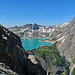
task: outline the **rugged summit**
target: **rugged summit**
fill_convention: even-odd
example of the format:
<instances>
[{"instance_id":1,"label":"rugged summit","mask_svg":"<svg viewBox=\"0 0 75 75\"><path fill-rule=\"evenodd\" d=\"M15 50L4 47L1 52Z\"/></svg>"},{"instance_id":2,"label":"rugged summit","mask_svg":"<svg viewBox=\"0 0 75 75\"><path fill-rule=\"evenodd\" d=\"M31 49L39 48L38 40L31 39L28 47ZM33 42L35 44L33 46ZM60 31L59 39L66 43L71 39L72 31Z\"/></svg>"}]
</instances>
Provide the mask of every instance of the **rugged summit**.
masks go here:
<instances>
[{"instance_id":1,"label":"rugged summit","mask_svg":"<svg viewBox=\"0 0 75 75\"><path fill-rule=\"evenodd\" d=\"M11 32L7 29L5 28L1 25L0 26L0 73L4 74L8 74L12 75L16 74L19 75L17 74L22 75L46 75L46 73L40 64L40 62L38 62L35 58L35 57L32 59L35 59L37 63L32 62L31 59L31 58L28 58L29 54L23 49L20 39L17 35Z\"/></svg>"}]
</instances>

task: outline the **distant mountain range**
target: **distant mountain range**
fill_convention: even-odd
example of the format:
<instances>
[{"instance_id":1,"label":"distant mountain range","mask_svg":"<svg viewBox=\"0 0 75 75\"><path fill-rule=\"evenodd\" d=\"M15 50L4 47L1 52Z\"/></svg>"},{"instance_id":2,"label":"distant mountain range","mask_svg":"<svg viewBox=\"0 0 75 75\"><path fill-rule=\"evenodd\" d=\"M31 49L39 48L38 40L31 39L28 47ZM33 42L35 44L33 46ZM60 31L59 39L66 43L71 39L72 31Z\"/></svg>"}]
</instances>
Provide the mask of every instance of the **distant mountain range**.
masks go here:
<instances>
[{"instance_id":1,"label":"distant mountain range","mask_svg":"<svg viewBox=\"0 0 75 75\"><path fill-rule=\"evenodd\" d=\"M59 25L54 26L50 26L46 27L48 26L37 25L36 23L32 24L27 24L19 27L17 26L9 28L9 30L21 37L27 38L26 37L30 38L37 37L49 37L53 34L57 32L57 34L59 30L60 31L65 28L68 24L66 21L65 23L63 23Z\"/></svg>"}]
</instances>

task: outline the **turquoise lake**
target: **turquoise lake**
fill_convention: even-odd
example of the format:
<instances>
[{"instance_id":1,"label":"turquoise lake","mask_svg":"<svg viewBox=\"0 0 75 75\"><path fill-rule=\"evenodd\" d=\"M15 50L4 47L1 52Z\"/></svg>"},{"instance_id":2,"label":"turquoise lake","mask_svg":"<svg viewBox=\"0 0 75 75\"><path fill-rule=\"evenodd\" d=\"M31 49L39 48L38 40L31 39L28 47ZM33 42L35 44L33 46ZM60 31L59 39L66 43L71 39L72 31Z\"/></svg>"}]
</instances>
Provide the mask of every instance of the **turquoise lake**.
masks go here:
<instances>
[{"instance_id":1,"label":"turquoise lake","mask_svg":"<svg viewBox=\"0 0 75 75\"><path fill-rule=\"evenodd\" d=\"M37 48L39 46L46 46L53 45L49 42L43 42L45 41L41 42L38 40L47 40L49 38L21 38L23 48L26 50L29 50Z\"/></svg>"}]
</instances>

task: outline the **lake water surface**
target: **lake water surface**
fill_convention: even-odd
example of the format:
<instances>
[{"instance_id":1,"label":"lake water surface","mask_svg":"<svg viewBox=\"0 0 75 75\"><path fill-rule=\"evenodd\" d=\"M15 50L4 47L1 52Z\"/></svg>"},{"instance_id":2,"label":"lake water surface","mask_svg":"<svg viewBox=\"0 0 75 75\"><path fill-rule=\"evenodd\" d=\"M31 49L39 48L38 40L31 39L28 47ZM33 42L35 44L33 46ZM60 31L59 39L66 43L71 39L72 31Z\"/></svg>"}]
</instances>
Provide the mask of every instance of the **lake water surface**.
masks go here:
<instances>
[{"instance_id":1,"label":"lake water surface","mask_svg":"<svg viewBox=\"0 0 75 75\"><path fill-rule=\"evenodd\" d=\"M39 46L46 46L53 45L49 42L43 42L45 41L41 42L38 40L47 40L49 38L21 38L23 48L26 50L29 50L37 48Z\"/></svg>"}]
</instances>

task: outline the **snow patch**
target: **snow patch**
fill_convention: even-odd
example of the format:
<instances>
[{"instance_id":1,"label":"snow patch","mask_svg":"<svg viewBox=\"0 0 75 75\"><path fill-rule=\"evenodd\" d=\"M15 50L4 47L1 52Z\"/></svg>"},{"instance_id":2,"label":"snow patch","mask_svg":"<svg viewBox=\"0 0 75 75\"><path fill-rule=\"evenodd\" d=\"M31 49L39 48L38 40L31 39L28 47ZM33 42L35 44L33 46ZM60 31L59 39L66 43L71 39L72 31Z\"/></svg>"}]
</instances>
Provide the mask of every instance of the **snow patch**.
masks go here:
<instances>
[{"instance_id":1,"label":"snow patch","mask_svg":"<svg viewBox=\"0 0 75 75\"><path fill-rule=\"evenodd\" d=\"M59 33L56 37L60 36L60 35Z\"/></svg>"},{"instance_id":2,"label":"snow patch","mask_svg":"<svg viewBox=\"0 0 75 75\"><path fill-rule=\"evenodd\" d=\"M61 43L62 43L66 40L64 38Z\"/></svg>"},{"instance_id":3,"label":"snow patch","mask_svg":"<svg viewBox=\"0 0 75 75\"><path fill-rule=\"evenodd\" d=\"M59 41L63 39L64 37L65 36L62 37L59 39L55 41Z\"/></svg>"}]
</instances>

